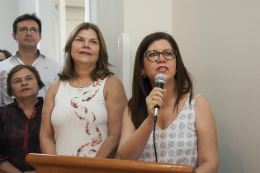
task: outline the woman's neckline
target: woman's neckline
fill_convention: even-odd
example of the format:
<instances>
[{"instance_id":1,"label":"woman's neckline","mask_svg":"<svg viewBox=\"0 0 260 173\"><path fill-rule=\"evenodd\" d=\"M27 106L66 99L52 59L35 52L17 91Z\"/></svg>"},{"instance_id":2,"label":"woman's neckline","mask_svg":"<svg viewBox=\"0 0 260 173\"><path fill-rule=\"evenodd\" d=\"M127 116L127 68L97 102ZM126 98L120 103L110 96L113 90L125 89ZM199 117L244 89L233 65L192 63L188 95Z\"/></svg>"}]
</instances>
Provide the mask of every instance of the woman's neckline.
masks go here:
<instances>
[{"instance_id":1,"label":"woman's neckline","mask_svg":"<svg viewBox=\"0 0 260 173\"><path fill-rule=\"evenodd\" d=\"M157 122L156 125L160 130L165 130L169 128L173 122L177 120L177 119L183 111L183 110L186 105L188 101L189 103L190 93L188 93L188 95L187 100L186 100L184 105L183 106L181 110L174 120L165 128L162 128L157 125Z\"/></svg>"},{"instance_id":2,"label":"woman's neckline","mask_svg":"<svg viewBox=\"0 0 260 173\"><path fill-rule=\"evenodd\" d=\"M82 88L82 90L86 88L88 88L92 86L95 82L98 82L96 81L92 82L89 86L83 87L75 87L71 85L69 81L67 81L68 85L72 88L80 90L78 89L81 88Z\"/></svg>"}]
</instances>

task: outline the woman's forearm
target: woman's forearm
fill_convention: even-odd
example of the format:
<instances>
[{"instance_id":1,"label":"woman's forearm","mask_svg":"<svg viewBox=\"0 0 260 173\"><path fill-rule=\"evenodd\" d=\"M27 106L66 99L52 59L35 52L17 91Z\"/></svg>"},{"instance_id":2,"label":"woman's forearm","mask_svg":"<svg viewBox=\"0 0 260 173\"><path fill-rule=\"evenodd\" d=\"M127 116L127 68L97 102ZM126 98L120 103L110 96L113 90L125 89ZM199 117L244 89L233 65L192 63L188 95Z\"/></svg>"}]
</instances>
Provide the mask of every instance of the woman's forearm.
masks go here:
<instances>
[{"instance_id":1,"label":"woman's forearm","mask_svg":"<svg viewBox=\"0 0 260 173\"><path fill-rule=\"evenodd\" d=\"M121 159L128 160L138 160L141 154L142 154L145 147L153 130L153 120L151 120L147 118L141 125L132 135L132 136L121 144L120 145L118 150L118 154Z\"/></svg>"},{"instance_id":2,"label":"woman's forearm","mask_svg":"<svg viewBox=\"0 0 260 173\"><path fill-rule=\"evenodd\" d=\"M20 170L13 166L10 162L6 161L4 161L0 163L0 172L7 173L22 173Z\"/></svg>"},{"instance_id":3,"label":"woman's forearm","mask_svg":"<svg viewBox=\"0 0 260 173\"><path fill-rule=\"evenodd\" d=\"M114 158L116 152L119 144L119 140L118 137L113 136L109 136L103 143L99 150L98 151L95 157L98 158Z\"/></svg>"},{"instance_id":4,"label":"woman's forearm","mask_svg":"<svg viewBox=\"0 0 260 173\"><path fill-rule=\"evenodd\" d=\"M206 162L200 165L199 166L195 171L197 172L195 173L217 173L218 167L218 162L215 163L211 162Z\"/></svg>"},{"instance_id":5,"label":"woman's forearm","mask_svg":"<svg viewBox=\"0 0 260 173\"><path fill-rule=\"evenodd\" d=\"M40 144L41 152L44 154L49 154L54 155L58 154L56 152L56 147L55 143L52 139L45 137L41 137L40 140Z\"/></svg>"}]
</instances>

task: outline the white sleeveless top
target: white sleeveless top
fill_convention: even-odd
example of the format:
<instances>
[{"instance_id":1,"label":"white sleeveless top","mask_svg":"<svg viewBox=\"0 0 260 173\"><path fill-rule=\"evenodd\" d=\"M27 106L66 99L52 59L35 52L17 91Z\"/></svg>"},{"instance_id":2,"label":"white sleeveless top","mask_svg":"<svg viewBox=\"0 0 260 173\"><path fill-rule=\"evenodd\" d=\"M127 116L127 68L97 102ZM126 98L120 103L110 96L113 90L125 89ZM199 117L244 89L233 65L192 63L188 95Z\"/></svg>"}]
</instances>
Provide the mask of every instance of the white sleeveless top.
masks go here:
<instances>
[{"instance_id":1,"label":"white sleeveless top","mask_svg":"<svg viewBox=\"0 0 260 173\"><path fill-rule=\"evenodd\" d=\"M177 164L190 165L197 169L197 136L195 126L196 118L194 110L194 105L196 98L200 95L197 95L191 102L191 106L189 103L189 93L188 98L182 110L174 121L165 129L160 129L156 124L155 131L155 142L158 162L163 163ZM145 148L138 161L156 162L154 151L153 132L152 132Z\"/></svg>"},{"instance_id":2,"label":"white sleeveless top","mask_svg":"<svg viewBox=\"0 0 260 173\"><path fill-rule=\"evenodd\" d=\"M90 86L85 88L81 91L69 85L68 81L61 81L58 91L55 98L55 105L51 116L51 120L54 130L54 138L56 145L56 149L57 155L81 156L94 157L102 144L108 136L107 119L107 111L103 94L103 90L107 77L103 80L99 80L95 82Z\"/></svg>"}]
</instances>

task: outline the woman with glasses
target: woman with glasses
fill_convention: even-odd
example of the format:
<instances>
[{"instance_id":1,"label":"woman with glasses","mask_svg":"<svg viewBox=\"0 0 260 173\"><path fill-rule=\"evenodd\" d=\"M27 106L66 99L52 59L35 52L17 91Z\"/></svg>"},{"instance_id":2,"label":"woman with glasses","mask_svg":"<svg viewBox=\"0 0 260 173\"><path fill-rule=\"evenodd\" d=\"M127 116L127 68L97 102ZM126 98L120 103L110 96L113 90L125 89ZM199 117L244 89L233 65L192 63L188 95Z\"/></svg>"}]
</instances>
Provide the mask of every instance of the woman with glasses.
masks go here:
<instances>
[{"instance_id":1,"label":"woman with glasses","mask_svg":"<svg viewBox=\"0 0 260 173\"><path fill-rule=\"evenodd\" d=\"M124 113L121 137L118 152L121 159L166 163L191 165L195 168L197 173L216 173L218 168L218 154L216 125L209 103L206 98L193 92L193 85L190 76L183 63L179 49L176 42L168 33L158 32L149 35L144 38L140 44L136 54L135 60L132 93L132 97L129 101ZM167 77L167 82L162 89L157 87L154 81L155 75L162 73ZM154 110L155 106L159 106L158 117L156 125L154 127ZM153 129L155 129L155 134L153 140ZM155 139L155 146L153 141Z\"/></svg>"}]
</instances>

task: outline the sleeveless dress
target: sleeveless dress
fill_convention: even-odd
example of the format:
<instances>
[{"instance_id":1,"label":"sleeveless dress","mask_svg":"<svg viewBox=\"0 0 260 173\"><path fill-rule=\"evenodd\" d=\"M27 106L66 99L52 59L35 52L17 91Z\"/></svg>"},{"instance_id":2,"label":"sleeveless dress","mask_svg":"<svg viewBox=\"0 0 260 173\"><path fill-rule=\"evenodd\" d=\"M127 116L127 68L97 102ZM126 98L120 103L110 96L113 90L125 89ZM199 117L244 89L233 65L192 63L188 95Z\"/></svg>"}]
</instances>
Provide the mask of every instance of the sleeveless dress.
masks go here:
<instances>
[{"instance_id":1,"label":"sleeveless dress","mask_svg":"<svg viewBox=\"0 0 260 173\"><path fill-rule=\"evenodd\" d=\"M197 169L197 135L195 127L196 118L194 110L194 105L196 98L201 95L197 95L194 99L193 98L190 105L189 100L190 95L188 93L188 98L183 108L175 120L166 128L162 129L156 125L155 130L155 142L158 162L163 163L177 164L190 165ZM154 149L153 136L153 132L152 132L145 148L138 161L156 162L155 158Z\"/></svg>"},{"instance_id":2,"label":"sleeveless dress","mask_svg":"<svg viewBox=\"0 0 260 173\"><path fill-rule=\"evenodd\" d=\"M69 85L68 81L61 81L58 91L55 98L55 105L51 116L51 120L54 130L54 138L56 145L56 149L57 155L82 156L90 157L94 157L102 144L108 136L107 119L107 111L103 94L103 90L107 77L103 80L99 80L95 82L90 86L85 88L81 91Z\"/></svg>"}]
</instances>

